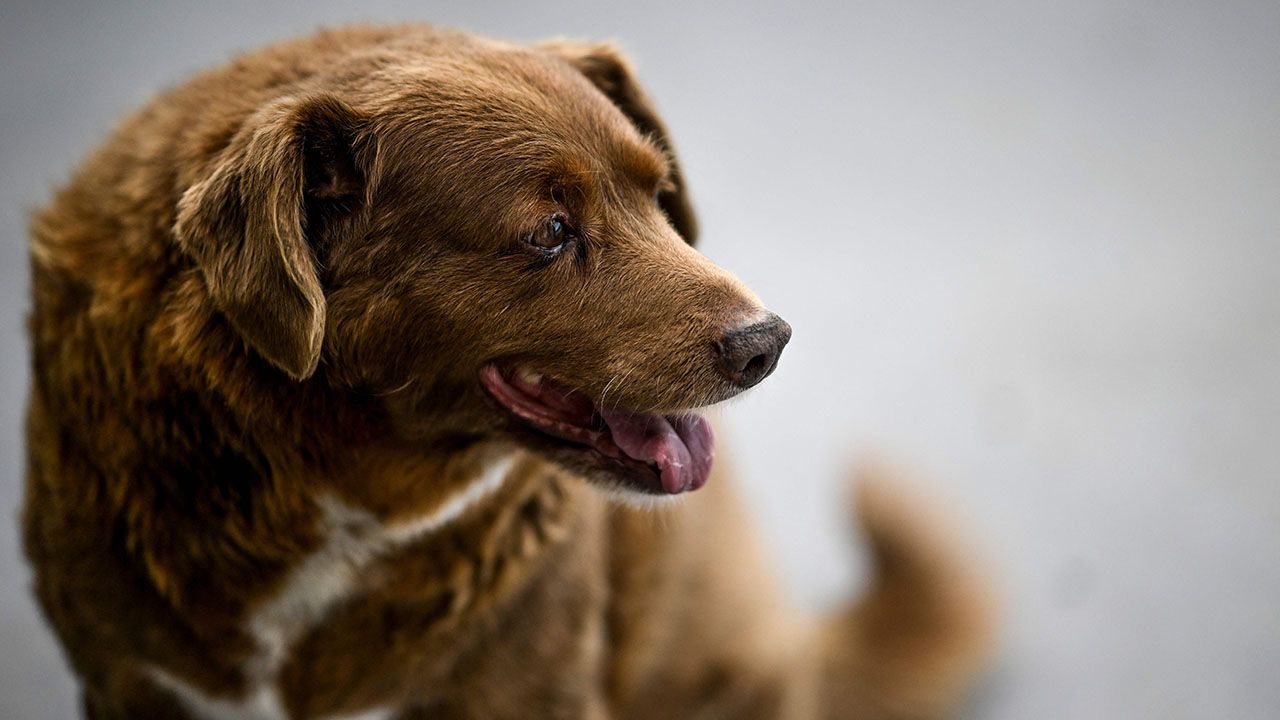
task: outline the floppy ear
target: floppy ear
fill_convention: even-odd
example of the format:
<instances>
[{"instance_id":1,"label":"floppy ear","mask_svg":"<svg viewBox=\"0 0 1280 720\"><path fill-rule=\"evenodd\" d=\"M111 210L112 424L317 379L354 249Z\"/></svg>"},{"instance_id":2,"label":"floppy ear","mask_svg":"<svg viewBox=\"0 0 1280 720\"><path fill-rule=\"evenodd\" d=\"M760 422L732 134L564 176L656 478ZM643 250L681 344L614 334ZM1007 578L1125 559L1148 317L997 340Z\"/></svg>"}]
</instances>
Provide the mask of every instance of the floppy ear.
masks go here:
<instances>
[{"instance_id":1,"label":"floppy ear","mask_svg":"<svg viewBox=\"0 0 1280 720\"><path fill-rule=\"evenodd\" d=\"M561 56L571 63L615 105L624 113L641 132L654 140L668 154L672 170L670 179L674 185L673 189L660 195L659 204L679 234L691 245L697 240L697 223L685 181L677 160L669 133L658 115L654 104L636 80L629 62L616 46L609 44L591 44L557 40L541 44L543 48Z\"/></svg>"},{"instance_id":2,"label":"floppy ear","mask_svg":"<svg viewBox=\"0 0 1280 720\"><path fill-rule=\"evenodd\" d=\"M267 106L248 119L205 178L188 189L180 200L175 232L181 247L193 258L203 274L213 302L252 349L297 380L313 375L319 360L327 310L309 234L314 235L331 212L362 201L364 180L354 156L353 145L358 121L353 111L335 97L284 98Z\"/></svg>"}]
</instances>

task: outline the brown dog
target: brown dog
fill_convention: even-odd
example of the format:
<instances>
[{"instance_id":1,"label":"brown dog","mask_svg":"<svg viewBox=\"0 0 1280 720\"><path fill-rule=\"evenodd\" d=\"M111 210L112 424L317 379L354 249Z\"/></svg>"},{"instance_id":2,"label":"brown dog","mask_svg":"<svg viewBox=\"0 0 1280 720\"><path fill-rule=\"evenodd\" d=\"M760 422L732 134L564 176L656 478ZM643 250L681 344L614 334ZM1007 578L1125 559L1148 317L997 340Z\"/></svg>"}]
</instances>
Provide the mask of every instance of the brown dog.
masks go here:
<instances>
[{"instance_id":1,"label":"brown dog","mask_svg":"<svg viewBox=\"0 0 1280 720\"><path fill-rule=\"evenodd\" d=\"M83 684L86 715L93 718L915 718L945 713L977 667L988 636L984 602L944 537L885 492L863 496L861 507L883 564L878 584L858 607L813 626L791 620L777 604L713 457L711 430L691 409L729 398L769 375L791 331L744 287L693 249L696 221L664 126L616 49L568 43L521 47L422 26L334 30L246 55L161 96L125 122L33 222L34 382L29 417L29 484L24 526L39 598ZM658 509L609 504L607 497L664 499L701 488Z\"/></svg>"}]
</instances>

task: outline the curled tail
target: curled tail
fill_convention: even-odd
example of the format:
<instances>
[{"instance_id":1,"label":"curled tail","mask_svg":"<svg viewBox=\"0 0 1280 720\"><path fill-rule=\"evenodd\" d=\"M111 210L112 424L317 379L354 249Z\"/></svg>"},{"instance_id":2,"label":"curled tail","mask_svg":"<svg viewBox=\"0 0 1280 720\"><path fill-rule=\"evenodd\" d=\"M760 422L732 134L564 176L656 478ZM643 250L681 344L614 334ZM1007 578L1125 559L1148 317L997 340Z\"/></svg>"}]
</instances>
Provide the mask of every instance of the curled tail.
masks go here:
<instances>
[{"instance_id":1,"label":"curled tail","mask_svg":"<svg viewBox=\"0 0 1280 720\"><path fill-rule=\"evenodd\" d=\"M825 620L820 636L822 668L818 701L822 717L845 720L915 719L947 717L957 706L992 652L995 604L989 586L950 528L946 515L895 481L891 473L877 468L859 476L856 514L869 538L874 566L872 584L856 605Z\"/></svg>"}]
</instances>

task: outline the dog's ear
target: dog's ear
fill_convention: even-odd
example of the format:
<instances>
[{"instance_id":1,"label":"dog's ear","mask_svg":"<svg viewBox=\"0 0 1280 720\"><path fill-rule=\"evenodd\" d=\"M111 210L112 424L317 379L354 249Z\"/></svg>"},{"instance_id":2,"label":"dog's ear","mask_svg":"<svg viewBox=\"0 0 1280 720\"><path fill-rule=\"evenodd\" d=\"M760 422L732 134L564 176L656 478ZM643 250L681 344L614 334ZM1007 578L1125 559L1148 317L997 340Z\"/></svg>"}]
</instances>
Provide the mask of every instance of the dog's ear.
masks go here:
<instances>
[{"instance_id":1,"label":"dog's ear","mask_svg":"<svg viewBox=\"0 0 1280 720\"><path fill-rule=\"evenodd\" d=\"M631 120L642 133L652 138L667 154L671 163L671 181L674 187L660 195L659 204L679 234L691 245L697 240L697 223L686 184L675 154L671 138L653 103L637 81L629 62L620 50L612 44L593 44L556 40L541 44L543 48L563 57L576 68Z\"/></svg>"},{"instance_id":2,"label":"dog's ear","mask_svg":"<svg viewBox=\"0 0 1280 720\"><path fill-rule=\"evenodd\" d=\"M327 311L313 243L333 214L356 206L364 199L364 178L353 149L360 121L352 109L334 97L284 98L265 107L245 122L208 175L187 190L179 203L175 233L181 246L202 270L212 301L255 352L298 380L314 374L320 355Z\"/></svg>"}]
</instances>

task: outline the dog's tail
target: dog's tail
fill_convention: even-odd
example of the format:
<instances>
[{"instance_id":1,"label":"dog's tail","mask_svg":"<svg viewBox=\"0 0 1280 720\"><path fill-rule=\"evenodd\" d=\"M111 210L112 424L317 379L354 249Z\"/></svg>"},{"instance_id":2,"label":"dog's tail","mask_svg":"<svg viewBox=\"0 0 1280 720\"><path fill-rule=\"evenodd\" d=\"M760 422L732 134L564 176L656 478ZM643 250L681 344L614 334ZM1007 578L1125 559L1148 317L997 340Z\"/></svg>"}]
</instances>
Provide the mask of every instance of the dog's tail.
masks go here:
<instances>
[{"instance_id":1,"label":"dog's tail","mask_svg":"<svg viewBox=\"0 0 1280 720\"><path fill-rule=\"evenodd\" d=\"M819 716L836 720L878 720L946 717L956 708L990 655L994 638L994 596L972 557L960 545L945 516L899 482L892 472L880 466L859 473L855 513L869 538L874 566L872 585L856 605L823 621L820 630Z\"/></svg>"}]
</instances>

